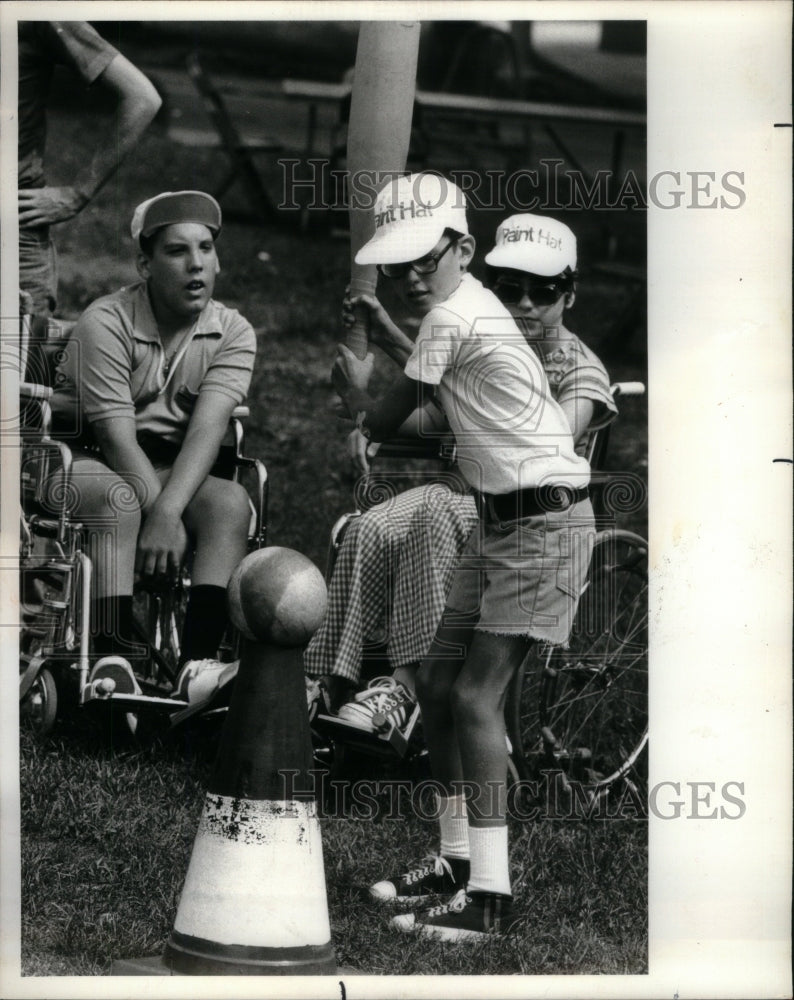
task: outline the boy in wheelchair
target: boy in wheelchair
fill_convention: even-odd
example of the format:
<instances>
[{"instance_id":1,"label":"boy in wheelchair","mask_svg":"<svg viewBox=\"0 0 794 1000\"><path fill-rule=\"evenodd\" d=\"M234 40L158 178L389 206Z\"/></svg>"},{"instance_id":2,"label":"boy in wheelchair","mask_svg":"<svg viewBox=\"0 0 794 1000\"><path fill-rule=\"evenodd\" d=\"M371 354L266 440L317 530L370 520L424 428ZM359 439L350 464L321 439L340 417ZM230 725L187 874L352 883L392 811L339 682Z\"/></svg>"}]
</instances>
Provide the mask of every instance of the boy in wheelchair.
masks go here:
<instances>
[{"instance_id":1,"label":"boy in wheelchair","mask_svg":"<svg viewBox=\"0 0 794 1000\"><path fill-rule=\"evenodd\" d=\"M233 570L246 553L251 506L244 487L212 474L233 410L247 394L255 356L255 333L241 314L211 299L219 266L215 243L221 229L221 212L216 200L201 191L164 192L137 206L130 223L141 281L95 301L83 313L69 337L58 369L52 401L53 436L69 444L73 452L72 480L75 515L85 527L87 550L93 564L91 627L95 662L92 679L102 676L103 664L121 694L136 691L134 672L123 661L146 653L133 639L133 587L136 579L163 586L175 581L188 555L192 552L191 585L181 643L180 672L174 691L186 698L190 682L200 675L222 672L217 651L227 626L226 587Z\"/></svg>"}]
</instances>

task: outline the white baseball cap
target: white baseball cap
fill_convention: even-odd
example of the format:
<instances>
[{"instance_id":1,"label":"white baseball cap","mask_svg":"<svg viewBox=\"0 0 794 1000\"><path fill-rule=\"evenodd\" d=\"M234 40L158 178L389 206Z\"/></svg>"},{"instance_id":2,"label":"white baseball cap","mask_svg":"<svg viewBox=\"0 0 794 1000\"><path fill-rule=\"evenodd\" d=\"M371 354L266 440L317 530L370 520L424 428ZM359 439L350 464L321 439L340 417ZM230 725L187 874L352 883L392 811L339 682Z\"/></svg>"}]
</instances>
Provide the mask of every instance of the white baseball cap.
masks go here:
<instances>
[{"instance_id":1,"label":"white baseball cap","mask_svg":"<svg viewBox=\"0 0 794 1000\"><path fill-rule=\"evenodd\" d=\"M466 216L466 199L462 190L442 176L430 173L419 173L401 177L387 183L377 196L374 207L375 231L373 237L356 253L355 260L358 264L379 264L402 263L418 260L434 248L448 227L465 236L469 231Z\"/></svg>"},{"instance_id":2,"label":"white baseball cap","mask_svg":"<svg viewBox=\"0 0 794 1000\"><path fill-rule=\"evenodd\" d=\"M576 238L568 226L552 218L529 214L519 214L510 217L499 225L496 232L495 246L485 257L485 262L490 266L523 271L545 277L557 276L569 268L575 271L577 260Z\"/></svg>"}]
</instances>

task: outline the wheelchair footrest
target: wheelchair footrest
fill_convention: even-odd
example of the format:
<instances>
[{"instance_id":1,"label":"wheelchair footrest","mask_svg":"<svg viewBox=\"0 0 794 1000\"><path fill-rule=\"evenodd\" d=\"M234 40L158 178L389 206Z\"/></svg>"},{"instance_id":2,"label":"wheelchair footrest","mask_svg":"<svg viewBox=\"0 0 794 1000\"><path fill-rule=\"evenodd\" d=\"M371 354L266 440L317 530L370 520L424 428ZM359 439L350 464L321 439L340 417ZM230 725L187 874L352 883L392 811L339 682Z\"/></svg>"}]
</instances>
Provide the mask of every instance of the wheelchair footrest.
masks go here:
<instances>
[{"instance_id":1,"label":"wheelchair footrest","mask_svg":"<svg viewBox=\"0 0 794 1000\"><path fill-rule=\"evenodd\" d=\"M314 720L314 726L322 736L366 752L389 755L393 753L403 759L409 752L411 739L420 715L417 705L403 730L395 725L387 732L381 733L355 727L348 722L332 715L318 714Z\"/></svg>"},{"instance_id":2,"label":"wheelchair footrest","mask_svg":"<svg viewBox=\"0 0 794 1000\"><path fill-rule=\"evenodd\" d=\"M124 709L128 711L155 710L173 712L186 707L187 702L171 698L141 694L116 693L102 694L87 690L83 700L83 705L101 703Z\"/></svg>"},{"instance_id":3,"label":"wheelchair footrest","mask_svg":"<svg viewBox=\"0 0 794 1000\"><path fill-rule=\"evenodd\" d=\"M81 693L81 705L105 703L131 711L155 710L172 712L186 706L187 701L158 694L144 693L138 679L135 675L129 661L123 657L110 655L100 659L94 665L89 675L87 683Z\"/></svg>"}]
</instances>

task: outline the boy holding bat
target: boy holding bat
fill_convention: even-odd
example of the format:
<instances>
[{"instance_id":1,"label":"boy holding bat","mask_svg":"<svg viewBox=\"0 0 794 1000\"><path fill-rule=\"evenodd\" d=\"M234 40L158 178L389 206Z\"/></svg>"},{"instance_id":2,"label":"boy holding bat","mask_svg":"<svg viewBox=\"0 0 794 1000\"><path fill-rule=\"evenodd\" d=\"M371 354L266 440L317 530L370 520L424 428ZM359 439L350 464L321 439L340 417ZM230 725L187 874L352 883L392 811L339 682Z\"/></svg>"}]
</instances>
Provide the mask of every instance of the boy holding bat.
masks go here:
<instances>
[{"instance_id":1,"label":"boy holding bat","mask_svg":"<svg viewBox=\"0 0 794 1000\"><path fill-rule=\"evenodd\" d=\"M567 639L589 563L594 527L587 491L590 470L586 460L575 453L569 422L552 396L544 370L505 306L466 271L475 249L466 218L465 196L455 185L433 174L404 176L381 191L375 203L375 235L357 254L358 263L375 263L403 301L423 315L418 337L403 371L378 401L367 393L373 357L360 361L342 345L333 373L334 383L362 432L383 441L436 391L456 440L459 467L476 500L480 517L462 553L436 636L417 674L417 689L433 776L445 790L439 801L440 849L436 859L374 884L369 892L376 901L414 902L440 893L450 897L442 905L393 917L393 927L453 942L508 931L515 922L509 873L506 810L507 755L503 711L509 683L533 639L561 643Z\"/></svg>"}]
</instances>

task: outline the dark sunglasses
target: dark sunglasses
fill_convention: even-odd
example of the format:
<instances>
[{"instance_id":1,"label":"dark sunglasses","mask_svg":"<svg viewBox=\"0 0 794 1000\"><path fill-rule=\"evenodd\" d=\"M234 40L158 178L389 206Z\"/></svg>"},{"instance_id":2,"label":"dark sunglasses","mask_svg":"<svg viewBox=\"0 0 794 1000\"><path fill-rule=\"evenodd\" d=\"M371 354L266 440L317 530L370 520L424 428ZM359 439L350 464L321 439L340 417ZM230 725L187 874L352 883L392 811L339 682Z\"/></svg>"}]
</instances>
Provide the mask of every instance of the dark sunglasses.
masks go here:
<instances>
[{"instance_id":1,"label":"dark sunglasses","mask_svg":"<svg viewBox=\"0 0 794 1000\"><path fill-rule=\"evenodd\" d=\"M454 239L440 252L435 254L431 253L418 260L411 262L387 264L377 264L377 271L389 279L403 278L411 268L419 275L428 275L436 272L439 262L448 251L458 240Z\"/></svg>"},{"instance_id":2,"label":"dark sunglasses","mask_svg":"<svg viewBox=\"0 0 794 1000\"><path fill-rule=\"evenodd\" d=\"M533 304L537 306L548 306L557 302L569 289L567 285L556 281L546 282L529 279L522 280L507 278L498 278L493 286L493 290L496 295L504 304L513 305L518 304L525 295L529 297Z\"/></svg>"}]
</instances>

